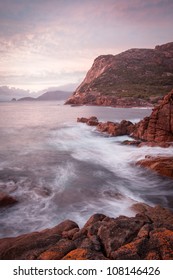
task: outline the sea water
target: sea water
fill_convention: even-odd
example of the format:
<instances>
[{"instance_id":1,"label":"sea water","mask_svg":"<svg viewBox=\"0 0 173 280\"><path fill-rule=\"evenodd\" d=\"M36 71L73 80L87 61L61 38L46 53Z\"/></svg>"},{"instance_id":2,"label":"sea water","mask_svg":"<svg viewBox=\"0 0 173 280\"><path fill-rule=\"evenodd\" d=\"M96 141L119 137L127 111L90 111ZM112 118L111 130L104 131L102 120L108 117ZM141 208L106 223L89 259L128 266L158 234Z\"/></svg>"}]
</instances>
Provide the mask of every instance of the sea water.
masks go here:
<instances>
[{"instance_id":1,"label":"sea water","mask_svg":"<svg viewBox=\"0 0 173 280\"><path fill-rule=\"evenodd\" d=\"M129 139L129 136L111 137L97 131L95 127L91 127L76 121L77 117L89 117L94 115L98 117L100 121L120 121L124 119L136 122L151 113L151 109L131 108L117 108L90 106L80 106L72 107L61 102L10 102L8 103L0 103L0 191L7 193L16 199L18 203L10 207L0 208L0 237L13 236L52 227L66 219L70 219L82 226L93 213L102 213L114 217L121 215L133 216L132 205L137 202L143 202L152 205L158 204L173 209L173 196L172 181L135 165L136 161L142 159L146 155L169 154L173 152L172 148L145 147L141 148L122 145L123 140Z\"/></svg>"}]
</instances>

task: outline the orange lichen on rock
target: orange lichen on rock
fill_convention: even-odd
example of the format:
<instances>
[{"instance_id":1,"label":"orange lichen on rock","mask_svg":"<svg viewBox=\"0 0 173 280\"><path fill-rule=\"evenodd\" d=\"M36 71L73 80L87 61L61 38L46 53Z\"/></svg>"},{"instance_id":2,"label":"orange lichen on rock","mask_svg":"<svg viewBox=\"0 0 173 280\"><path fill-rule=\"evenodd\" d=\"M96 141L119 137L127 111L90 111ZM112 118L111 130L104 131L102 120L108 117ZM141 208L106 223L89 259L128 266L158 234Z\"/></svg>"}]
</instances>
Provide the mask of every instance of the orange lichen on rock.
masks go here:
<instances>
[{"instance_id":1,"label":"orange lichen on rock","mask_svg":"<svg viewBox=\"0 0 173 280\"><path fill-rule=\"evenodd\" d=\"M151 231L150 235L149 246L157 252L159 252L159 254L163 260L172 260L173 258L173 231L166 229L162 228L164 229L159 229L152 231Z\"/></svg>"},{"instance_id":2,"label":"orange lichen on rock","mask_svg":"<svg viewBox=\"0 0 173 280\"><path fill-rule=\"evenodd\" d=\"M86 249L78 248L80 249L76 249L68 253L63 259L64 260L87 260L88 258L87 259L88 250Z\"/></svg>"}]
</instances>

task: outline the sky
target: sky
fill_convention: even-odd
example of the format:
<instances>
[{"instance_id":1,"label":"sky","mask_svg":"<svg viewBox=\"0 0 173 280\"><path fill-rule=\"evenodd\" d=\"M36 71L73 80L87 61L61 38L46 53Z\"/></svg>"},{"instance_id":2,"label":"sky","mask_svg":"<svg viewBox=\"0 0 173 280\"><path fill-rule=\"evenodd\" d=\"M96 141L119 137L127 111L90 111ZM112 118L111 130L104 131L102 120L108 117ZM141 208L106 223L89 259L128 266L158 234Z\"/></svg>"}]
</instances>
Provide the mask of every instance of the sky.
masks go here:
<instances>
[{"instance_id":1,"label":"sky","mask_svg":"<svg viewBox=\"0 0 173 280\"><path fill-rule=\"evenodd\" d=\"M39 90L49 87L81 82L92 65L95 58L100 55L107 54L117 54L131 48L153 48L158 45L173 41L173 0L63 0L0 0L0 86L6 85L12 87L12 86L24 89Z\"/></svg>"}]
</instances>

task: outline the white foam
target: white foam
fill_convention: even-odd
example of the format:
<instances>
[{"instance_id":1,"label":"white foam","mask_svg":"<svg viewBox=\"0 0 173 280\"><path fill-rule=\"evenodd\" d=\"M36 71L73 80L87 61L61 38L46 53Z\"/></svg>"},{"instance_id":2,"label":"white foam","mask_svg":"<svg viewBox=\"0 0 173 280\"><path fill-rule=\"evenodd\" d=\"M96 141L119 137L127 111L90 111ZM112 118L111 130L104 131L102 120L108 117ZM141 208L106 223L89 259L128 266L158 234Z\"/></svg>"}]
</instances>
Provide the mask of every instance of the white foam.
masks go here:
<instances>
[{"instance_id":1,"label":"white foam","mask_svg":"<svg viewBox=\"0 0 173 280\"><path fill-rule=\"evenodd\" d=\"M173 148L168 148L168 149L157 147L143 147L139 148L126 145L122 145L116 142L123 141L130 138L126 136L116 137L103 137L100 135L95 136L93 133L93 129L87 128L82 125L74 126L67 129L65 128L57 131L54 135L52 144L56 146L56 149L63 150L71 153L72 157L79 160L93 163L101 165L106 168L113 172L117 173L124 178L128 178L133 174L130 164L134 163L138 160L144 158L146 154L152 155L156 155L161 154L168 155L173 152Z\"/></svg>"},{"instance_id":2,"label":"white foam","mask_svg":"<svg viewBox=\"0 0 173 280\"><path fill-rule=\"evenodd\" d=\"M3 211L0 216L2 227L2 236L12 236L27 232L54 226L65 219L72 219L82 226L91 215L98 212L115 217L122 214L127 215L134 215L128 208L136 201L146 202L152 205L152 199L148 199L146 195L157 196L167 205L168 196L172 197L172 190L169 186L165 190L157 177L157 176L146 174L142 168L135 166L135 162L140 159L144 158L146 154L154 155L161 154L169 155L173 152L173 148L144 147L140 148L119 144L130 137L125 136L117 137L109 137L100 133L96 132L95 127L90 127L80 123L62 123L58 127L49 125L51 128L38 137L35 129L33 133L31 128L27 131L26 135L32 134L28 142L33 145L27 145L23 142L14 153L6 154L8 156L1 166L1 173L4 170L10 170L10 180L5 180L0 183L1 190L5 185L7 191L17 198L19 203L12 207Z\"/></svg>"}]
</instances>

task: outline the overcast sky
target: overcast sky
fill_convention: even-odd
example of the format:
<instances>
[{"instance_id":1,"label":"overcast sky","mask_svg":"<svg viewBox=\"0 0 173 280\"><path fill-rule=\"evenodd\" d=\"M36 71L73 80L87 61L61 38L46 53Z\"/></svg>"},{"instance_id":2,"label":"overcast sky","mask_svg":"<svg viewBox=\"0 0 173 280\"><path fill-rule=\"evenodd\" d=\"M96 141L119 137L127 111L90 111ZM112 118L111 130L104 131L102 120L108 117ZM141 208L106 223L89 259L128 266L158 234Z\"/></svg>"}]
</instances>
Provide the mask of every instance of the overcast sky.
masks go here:
<instances>
[{"instance_id":1,"label":"overcast sky","mask_svg":"<svg viewBox=\"0 0 173 280\"><path fill-rule=\"evenodd\" d=\"M157 45L173 41L173 0L64 0L0 0L0 85L5 85L18 87L26 89L37 90L52 86L57 86L70 83L80 83L91 66L96 57L103 54L116 54L121 52L130 48L153 48Z\"/></svg>"}]
</instances>

